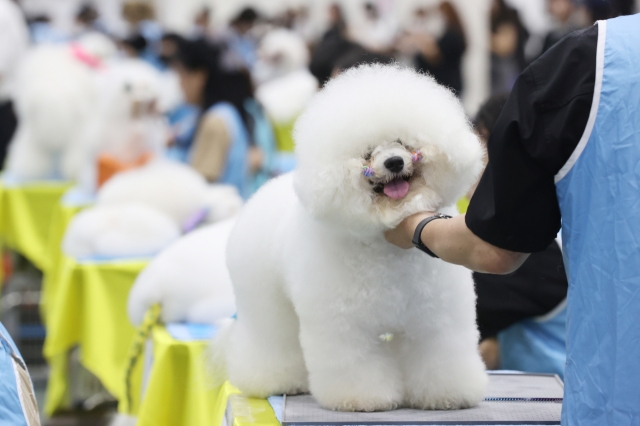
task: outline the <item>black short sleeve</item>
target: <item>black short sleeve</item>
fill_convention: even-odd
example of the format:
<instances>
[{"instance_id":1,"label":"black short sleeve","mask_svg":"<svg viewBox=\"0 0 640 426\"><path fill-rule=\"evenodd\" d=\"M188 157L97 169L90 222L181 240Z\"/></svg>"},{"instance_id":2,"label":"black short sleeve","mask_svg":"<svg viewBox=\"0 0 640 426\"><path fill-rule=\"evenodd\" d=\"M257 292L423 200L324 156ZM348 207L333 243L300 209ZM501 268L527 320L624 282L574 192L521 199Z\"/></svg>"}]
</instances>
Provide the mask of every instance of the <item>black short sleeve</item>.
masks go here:
<instances>
[{"instance_id":1,"label":"black short sleeve","mask_svg":"<svg viewBox=\"0 0 640 426\"><path fill-rule=\"evenodd\" d=\"M553 241L560 227L560 212L557 199L554 178L573 152L584 132L590 113L595 83L598 25L570 34L535 61L520 75L488 141L489 162L472 199L466 217L466 223L471 231L485 241L502 248L518 252L528 253L542 251Z\"/></svg>"}]
</instances>

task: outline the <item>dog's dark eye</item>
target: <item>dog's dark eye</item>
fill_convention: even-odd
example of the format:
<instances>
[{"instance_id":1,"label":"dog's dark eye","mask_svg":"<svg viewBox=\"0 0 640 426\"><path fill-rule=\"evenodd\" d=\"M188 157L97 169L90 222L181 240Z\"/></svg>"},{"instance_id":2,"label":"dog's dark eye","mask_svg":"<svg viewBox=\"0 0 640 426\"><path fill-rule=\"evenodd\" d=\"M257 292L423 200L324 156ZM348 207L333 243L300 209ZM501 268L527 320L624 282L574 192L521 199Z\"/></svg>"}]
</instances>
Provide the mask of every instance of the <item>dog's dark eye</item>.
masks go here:
<instances>
[{"instance_id":1,"label":"dog's dark eye","mask_svg":"<svg viewBox=\"0 0 640 426\"><path fill-rule=\"evenodd\" d=\"M367 161L371 160L372 154L371 152L367 152L364 156L364 160Z\"/></svg>"},{"instance_id":2,"label":"dog's dark eye","mask_svg":"<svg viewBox=\"0 0 640 426\"><path fill-rule=\"evenodd\" d=\"M403 146L405 146L400 139L396 139L395 142Z\"/></svg>"}]
</instances>

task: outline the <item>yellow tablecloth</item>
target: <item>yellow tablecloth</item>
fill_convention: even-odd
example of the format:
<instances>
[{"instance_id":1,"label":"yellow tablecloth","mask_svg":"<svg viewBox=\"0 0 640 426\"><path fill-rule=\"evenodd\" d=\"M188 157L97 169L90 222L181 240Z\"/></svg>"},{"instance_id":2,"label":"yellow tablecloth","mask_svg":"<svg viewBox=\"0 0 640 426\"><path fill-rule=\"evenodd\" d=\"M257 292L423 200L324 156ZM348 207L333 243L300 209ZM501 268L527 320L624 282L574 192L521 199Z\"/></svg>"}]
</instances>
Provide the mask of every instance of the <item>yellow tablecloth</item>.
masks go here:
<instances>
[{"instance_id":1,"label":"yellow tablecloth","mask_svg":"<svg viewBox=\"0 0 640 426\"><path fill-rule=\"evenodd\" d=\"M131 411L122 401L119 407L120 411L138 415L137 426L221 426L229 395L239 392L227 383L220 387L213 387L209 379L210 373L205 361L207 340L182 341L174 339L161 324L152 328L151 337L153 349L153 359L144 393L141 402L133 401L132 405L139 406ZM140 369L137 374L142 374Z\"/></svg>"},{"instance_id":2,"label":"yellow tablecloth","mask_svg":"<svg viewBox=\"0 0 640 426\"><path fill-rule=\"evenodd\" d=\"M78 262L73 259L63 256L59 268L59 277L53 286L47 289L46 306L47 335L44 348L44 354L50 364L51 370L48 386L45 412L49 415L59 409L69 407L69 389L67 379L67 364L66 357L69 350L77 344L80 348L80 359L83 366L96 375L108 391L119 400L125 396L125 386L122 376L127 362L129 349L136 330L129 322L126 310L128 294L137 276L146 265L149 260L137 260L113 262Z\"/></svg>"},{"instance_id":3,"label":"yellow tablecloth","mask_svg":"<svg viewBox=\"0 0 640 426\"><path fill-rule=\"evenodd\" d=\"M35 266L44 271L47 265L47 249L52 215L61 197L71 184L67 182L51 181L53 182L37 182L14 185L0 183L0 238L4 244L28 258Z\"/></svg>"},{"instance_id":4,"label":"yellow tablecloth","mask_svg":"<svg viewBox=\"0 0 640 426\"><path fill-rule=\"evenodd\" d=\"M289 123L283 124L279 124L273 123L273 129L276 141L276 146L278 151L293 152L294 150L293 127L294 129L295 119Z\"/></svg>"},{"instance_id":5,"label":"yellow tablecloth","mask_svg":"<svg viewBox=\"0 0 640 426\"><path fill-rule=\"evenodd\" d=\"M61 248L61 244L66 230L69 223L76 214L86 206L79 205L70 205L64 204L61 199L53 209L45 253L46 257L44 263L44 271L40 302L40 306L41 316L45 325L47 317L47 308L51 295L55 290L56 284L60 278L63 256Z\"/></svg>"}]
</instances>

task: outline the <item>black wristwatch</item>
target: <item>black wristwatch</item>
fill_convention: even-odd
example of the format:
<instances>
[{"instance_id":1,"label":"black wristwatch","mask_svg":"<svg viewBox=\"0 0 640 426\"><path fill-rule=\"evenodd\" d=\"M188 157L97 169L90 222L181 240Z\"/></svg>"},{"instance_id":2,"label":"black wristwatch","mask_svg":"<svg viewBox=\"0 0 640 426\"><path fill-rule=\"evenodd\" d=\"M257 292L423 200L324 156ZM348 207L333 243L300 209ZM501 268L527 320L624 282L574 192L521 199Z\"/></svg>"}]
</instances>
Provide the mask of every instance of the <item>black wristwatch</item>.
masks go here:
<instances>
[{"instance_id":1,"label":"black wristwatch","mask_svg":"<svg viewBox=\"0 0 640 426\"><path fill-rule=\"evenodd\" d=\"M414 233L413 237L412 242L415 247L429 255L434 258L438 258L438 256L434 253L422 242L421 238L421 234L425 226L429 223L434 220L441 219L450 219L452 216L445 215L440 213L433 216L427 218L421 221L418 225Z\"/></svg>"}]
</instances>

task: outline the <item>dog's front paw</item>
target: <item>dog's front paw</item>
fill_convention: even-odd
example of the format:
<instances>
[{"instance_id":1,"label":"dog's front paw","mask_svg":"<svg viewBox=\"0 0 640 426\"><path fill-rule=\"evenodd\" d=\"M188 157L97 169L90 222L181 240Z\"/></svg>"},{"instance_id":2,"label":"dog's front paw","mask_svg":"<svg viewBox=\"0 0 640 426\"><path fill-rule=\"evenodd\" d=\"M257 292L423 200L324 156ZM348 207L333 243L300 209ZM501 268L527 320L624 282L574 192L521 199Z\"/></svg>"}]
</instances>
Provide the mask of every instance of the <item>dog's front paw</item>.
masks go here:
<instances>
[{"instance_id":1,"label":"dog's front paw","mask_svg":"<svg viewBox=\"0 0 640 426\"><path fill-rule=\"evenodd\" d=\"M359 412L363 412L386 411L398 408L401 404L403 397L401 390L389 382L385 386L385 382L380 382L378 386L344 386L344 383L337 381L334 386L327 386L320 389L312 387L312 394L323 407L336 411Z\"/></svg>"},{"instance_id":2,"label":"dog's front paw","mask_svg":"<svg viewBox=\"0 0 640 426\"><path fill-rule=\"evenodd\" d=\"M322 406L335 411L358 412L390 411L396 409L398 406L398 401L386 399L376 399L363 397L362 397L331 401L319 401Z\"/></svg>"},{"instance_id":3,"label":"dog's front paw","mask_svg":"<svg viewBox=\"0 0 640 426\"><path fill-rule=\"evenodd\" d=\"M451 396L452 397L442 396L438 397L434 396L420 400L410 400L408 404L410 408L422 410L454 410L470 408L477 406L482 399L477 397L467 398L469 397Z\"/></svg>"},{"instance_id":4,"label":"dog's front paw","mask_svg":"<svg viewBox=\"0 0 640 426\"><path fill-rule=\"evenodd\" d=\"M412 408L426 410L449 410L471 408L476 406L484 399L488 378L483 370L478 369L475 371L467 371L470 373L463 377L450 377L439 382L436 380L422 383L422 386L414 386L408 393L406 401L406 405Z\"/></svg>"}]
</instances>

